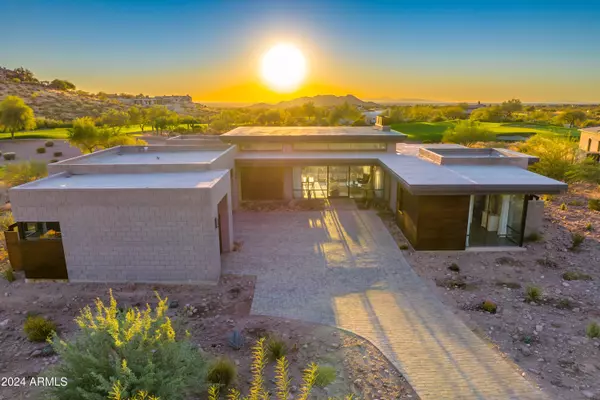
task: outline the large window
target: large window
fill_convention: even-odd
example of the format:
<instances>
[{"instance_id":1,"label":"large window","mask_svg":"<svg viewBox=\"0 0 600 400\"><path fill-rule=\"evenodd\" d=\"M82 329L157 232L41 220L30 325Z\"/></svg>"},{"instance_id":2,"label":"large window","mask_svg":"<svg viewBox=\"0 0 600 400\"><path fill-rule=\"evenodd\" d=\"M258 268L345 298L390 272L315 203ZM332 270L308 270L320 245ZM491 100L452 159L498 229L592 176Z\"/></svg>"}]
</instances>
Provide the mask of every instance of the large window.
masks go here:
<instances>
[{"instance_id":1,"label":"large window","mask_svg":"<svg viewBox=\"0 0 600 400\"><path fill-rule=\"evenodd\" d=\"M293 184L294 198L303 198L307 199L318 198L339 197L362 198L383 198L383 190L384 178L382 169L375 166L309 166L307 167L295 167L293 171Z\"/></svg>"},{"instance_id":2,"label":"large window","mask_svg":"<svg viewBox=\"0 0 600 400\"><path fill-rule=\"evenodd\" d=\"M60 224L57 222L21 222L17 225L22 239L27 240L52 239L61 239L61 235Z\"/></svg>"},{"instance_id":3,"label":"large window","mask_svg":"<svg viewBox=\"0 0 600 400\"><path fill-rule=\"evenodd\" d=\"M293 149L296 151L383 151L387 149L386 143L351 143L341 142L331 143L315 142L313 143L297 143L293 144Z\"/></svg>"}]
</instances>

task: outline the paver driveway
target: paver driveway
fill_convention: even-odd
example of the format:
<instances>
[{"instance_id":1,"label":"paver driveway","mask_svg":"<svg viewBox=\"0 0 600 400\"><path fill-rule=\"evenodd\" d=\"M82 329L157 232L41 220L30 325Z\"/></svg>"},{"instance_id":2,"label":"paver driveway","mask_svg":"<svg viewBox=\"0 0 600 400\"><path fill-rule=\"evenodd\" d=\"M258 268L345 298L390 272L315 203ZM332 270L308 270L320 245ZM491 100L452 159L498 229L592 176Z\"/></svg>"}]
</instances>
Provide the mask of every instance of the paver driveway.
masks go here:
<instances>
[{"instance_id":1,"label":"paver driveway","mask_svg":"<svg viewBox=\"0 0 600 400\"><path fill-rule=\"evenodd\" d=\"M224 272L257 275L257 284L251 313L297 319L341 327L369 339L396 365L422 399L546 399L538 389L521 377L512 365L466 327L435 295L430 287L410 267L380 219L373 211L360 211L352 207L343 207L321 212L301 212L235 213L234 220L236 239L244 242L241 251L224 255Z\"/></svg>"}]
</instances>

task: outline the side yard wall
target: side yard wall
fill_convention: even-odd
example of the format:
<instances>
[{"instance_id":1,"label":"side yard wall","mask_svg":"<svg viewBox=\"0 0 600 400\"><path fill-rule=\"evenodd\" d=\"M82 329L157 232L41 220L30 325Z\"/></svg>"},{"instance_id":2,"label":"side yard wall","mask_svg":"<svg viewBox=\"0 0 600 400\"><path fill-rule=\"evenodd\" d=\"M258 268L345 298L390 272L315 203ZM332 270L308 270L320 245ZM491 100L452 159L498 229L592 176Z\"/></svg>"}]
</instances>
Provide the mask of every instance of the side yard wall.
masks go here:
<instances>
[{"instance_id":1,"label":"side yard wall","mask_svg":"<svg viewBox=\"0 0 600 400\"><path fill-rule=\"evenodd\" d=\"M216 203L212 205L211 190L193 189L160 189L48 190L11 190L15 220L24 222L31 221L60 221L69 279L73 281L126 282L164 282L181 283L204 282L216 283L219 279L221 266L217 228L214 222L217 212ZM229 178L221 182L225 190L229 187Z\"/></svg>"}]
</instances>

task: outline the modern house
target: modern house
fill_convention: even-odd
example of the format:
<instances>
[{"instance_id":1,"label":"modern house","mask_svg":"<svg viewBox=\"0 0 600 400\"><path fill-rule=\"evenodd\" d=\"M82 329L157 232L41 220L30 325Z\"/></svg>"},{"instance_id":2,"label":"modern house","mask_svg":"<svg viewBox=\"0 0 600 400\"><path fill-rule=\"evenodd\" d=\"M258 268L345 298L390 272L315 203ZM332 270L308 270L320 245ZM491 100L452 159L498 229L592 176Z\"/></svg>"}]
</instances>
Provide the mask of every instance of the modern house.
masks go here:
<instances>
[{"instance_id":1,"label":"modern house","mask_svg":"<svg viewBox=\"0 0 600 400\"><path fill-rule=\"evenodd\" d=\"M587 154L598 157L600 154L600 127L591 127L587 128L580 129L580 139L579 148L587 153Z\"/></svg>"},{"instance_id":2,"label":"modern house","mask_svg":"<svg viewBox=\"0 0 600 400\"><path fill-rule=\"evenodd\" d=\"M341 198L368 199L385 203L395 212L398 224L415 250L461 250L495 246L521 246L527 233L540 229L544 204L534 195L563 192L566 184L529 172L527 168L536 158L503 149L471 149L456 145L408 145L402 143L406 136L383 126L371 127L240 127L213 139L186 137L169 140L167 145L145 146L120 146L49 165L49 177L11 189L10 196L16 222L6 234L12 266L25 269L27 278L67 278L73 281L138 282L217 282L221 269L220 253L232 249L234 229L232 211L246 201Z\"/></svg>"}]
</instances>

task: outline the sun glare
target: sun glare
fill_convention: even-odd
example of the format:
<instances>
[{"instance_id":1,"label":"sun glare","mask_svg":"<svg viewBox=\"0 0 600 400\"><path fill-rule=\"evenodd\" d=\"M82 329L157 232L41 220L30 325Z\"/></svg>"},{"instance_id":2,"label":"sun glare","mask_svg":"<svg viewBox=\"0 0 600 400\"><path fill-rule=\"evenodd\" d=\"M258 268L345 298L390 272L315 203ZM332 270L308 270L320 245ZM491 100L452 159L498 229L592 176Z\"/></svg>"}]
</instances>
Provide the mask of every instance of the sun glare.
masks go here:
<instances>
[{"instance_id":1,"label":"sun glare","mask_svg":"<svg viewBox=\"0 0 600 400\"><path fill-rule=\"evenodd\" d=\"M298 88L304 79L306 72L306 61L304 56L298 48L290 44L278 44L265 53L261 61L261 73L262 77L269 87L279 92L291 92Z\"/></svg>"}]
</instances>

